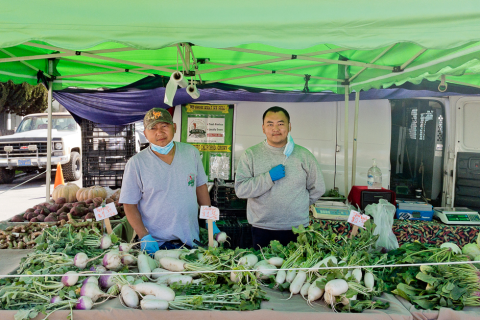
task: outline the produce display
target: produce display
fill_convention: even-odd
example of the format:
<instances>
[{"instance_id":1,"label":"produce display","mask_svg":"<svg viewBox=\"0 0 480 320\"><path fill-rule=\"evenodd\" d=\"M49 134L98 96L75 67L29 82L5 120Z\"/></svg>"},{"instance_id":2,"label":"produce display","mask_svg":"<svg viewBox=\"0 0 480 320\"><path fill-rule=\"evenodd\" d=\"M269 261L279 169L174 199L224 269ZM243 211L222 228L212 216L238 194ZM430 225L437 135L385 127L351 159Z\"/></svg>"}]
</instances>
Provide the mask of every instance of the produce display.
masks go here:
<instances>
[{"instance_id":1,"label":"produce display","mask_svg":"<svg viewBox=\"0 0 480 320\"><path fill-rule=\"evenodd\" d=\"M80 219L84 221L95 218L93 211L97 207L101 206L104 200L106 204L114 202L118 213L119 214L111 219L120 218L125 216L123 205L118 203L118 199L120 194L120 189L113 192L108 196L105 188L97 186L86 188L80 188L74 184L69 183L66 185L60 185L55 188L52 194L52 200L49 202L44 202L37 205L32 208L28 208L25 212L15 216L9 221L14 222L55 222L63 220L68 222L68 213L75 219Z\"/></svg>"}]
</instances>

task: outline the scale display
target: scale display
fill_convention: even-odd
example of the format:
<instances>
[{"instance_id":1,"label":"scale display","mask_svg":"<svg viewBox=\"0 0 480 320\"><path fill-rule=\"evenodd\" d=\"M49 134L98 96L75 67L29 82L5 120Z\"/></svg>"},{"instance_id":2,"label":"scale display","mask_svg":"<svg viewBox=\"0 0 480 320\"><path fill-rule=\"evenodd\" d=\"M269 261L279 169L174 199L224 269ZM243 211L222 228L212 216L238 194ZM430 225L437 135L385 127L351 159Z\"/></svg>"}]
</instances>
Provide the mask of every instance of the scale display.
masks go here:
<instances>
[{"instance_id":1,"label":"scale display","mask_svg":"<svg viewBox=\"0 0 480 320\"><path fill-rule=\"evenodd\" d=\"M479 213L470 209L457 207L458 208L449 208L439 207L434 209L434 213L435 217L441 221L446 224L463 224L476 225L480 225L480 217Z\"/></svg>"}]
</instances>

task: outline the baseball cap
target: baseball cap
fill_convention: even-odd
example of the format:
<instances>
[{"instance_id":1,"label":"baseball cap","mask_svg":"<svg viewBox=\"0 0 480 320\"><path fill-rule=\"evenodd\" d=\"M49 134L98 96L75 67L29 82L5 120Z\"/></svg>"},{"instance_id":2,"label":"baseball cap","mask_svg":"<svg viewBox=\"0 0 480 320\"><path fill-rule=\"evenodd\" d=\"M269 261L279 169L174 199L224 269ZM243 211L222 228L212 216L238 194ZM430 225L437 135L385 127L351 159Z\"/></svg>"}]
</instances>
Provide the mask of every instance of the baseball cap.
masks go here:
<instances>
[{"instance_id":1,"label":"baseball cap","mask_svg":"<svg viewBox=\"0 0 480 320\"><path fill-rule=\"evenodd\" d=\"M144 128L146 129L150 129L158 123L161 122L172 124L173 124L173 120L171 115L166 109L160 108L151 108L146 114L144 118Z\"/></svg>"}]
</instances>

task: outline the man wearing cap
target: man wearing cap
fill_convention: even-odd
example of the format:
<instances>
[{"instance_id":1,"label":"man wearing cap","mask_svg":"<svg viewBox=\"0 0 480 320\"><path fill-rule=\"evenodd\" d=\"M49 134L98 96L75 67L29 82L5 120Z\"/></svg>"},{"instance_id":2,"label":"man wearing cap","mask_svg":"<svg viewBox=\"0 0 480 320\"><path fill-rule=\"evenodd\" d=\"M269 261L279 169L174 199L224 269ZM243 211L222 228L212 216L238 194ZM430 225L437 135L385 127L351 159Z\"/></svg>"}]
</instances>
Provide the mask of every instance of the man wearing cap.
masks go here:
<instances>
[{"instance_id":1,"label":"man wearing cap","mask_svg":"<svg viewBox=\"0 0 480 320\"><path fill-rule=\"evenodd\" d=\"M268 246L271 240L278 240L284 245L296 240L296 236L292 231L292 227L309 226L309 206L325 193L325 184L320 166L312 153L305 148L295 144L290 134L291 128L290 117L287 111L280 107L276 106L268 109L263 115L263 132L266 136L266 140L246 150L239 160L236 173L235 186L236 195L240 198L247 198L247 218L252 227L253 248Z\"/></svg>"},{"instance_id":2,"label":"man wearing cap","mask_svg":"<svg viewBox=\"0 0 480 320\"><path fill-rule=\"evenodd\" d=\"M210 206L210 200L206 183L207 179L201 160L199 151L189 144L172 141L176 130L176 126L169 112L162 108L153 108L147 112L144 118L144 134L151 145L134 156L129 160L125 168L119 202L124 204L125 212L129 222L141 240L141 249L153 255L159 248L168 249L178 248L184 244L190 247L194 245L194 239L199 240L198 211L197 204Z\"/></svg>"}]
</instances>

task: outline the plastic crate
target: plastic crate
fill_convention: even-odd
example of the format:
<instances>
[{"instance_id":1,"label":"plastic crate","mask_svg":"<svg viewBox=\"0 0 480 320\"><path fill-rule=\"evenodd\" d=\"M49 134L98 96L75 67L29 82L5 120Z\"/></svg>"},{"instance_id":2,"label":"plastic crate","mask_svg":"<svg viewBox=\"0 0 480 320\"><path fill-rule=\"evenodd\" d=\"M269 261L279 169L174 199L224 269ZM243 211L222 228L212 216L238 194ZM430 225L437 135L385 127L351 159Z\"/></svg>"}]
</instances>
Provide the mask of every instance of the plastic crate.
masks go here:
<instances>
[{"instance_id":1,"label":"plastic crate","mask_svg":"<svg viewBox=\"0 0 480 320\"><path fill-rule=\"evenodd\" d=\"M245 218L246 216L247 199L241 199L236 196L234 186L234 180L227 180L223 181L228 185L221 185L217 179L214 179L214 185L210 193L211 202L213 206L219 208L220 212L220 218L223 219L236 217L237 218Z\"/></svg>"},{"instance_id":2,"label":"plastic crate","mask_svg":"<svg viewBox=\"0 0 480 320\"><path fill-rule=\"evenodd\" d=\"M240 240L238 246L243 249L252 248L253 244L252 238L251 225L249 224L247 219L238 219L237 221L239 225L241 228L241 235Z\"/></svg>"},{"instance_id":3,"label":"plastic crate","mask_svg":"<svg viewBox=\"0 0 480 320\"><path fill-rule=\"evenodd\" d=\"M134 124L124 125L113 125L93 123L93 122L84 119L81 124L82 132L82 151L83 155L100 157L113 156L125 156L130 157L135 154L135 128Z\"/></svg>"},{"instance_id":4,"label":"plastic crate","mask_svg":"<svg viewBox=\"0 0 480 320\"><path fill-rule=\"evenodd\" d=\"M238 219L228 219L226 220L220 220L216 222L217 227L222 231L226 233L230 238L228 240L229 244L227 243L224 244L225 247L234 249L238 247L241 239L241 235L242 229L237 220Z\"/></svg>"},{"instance_id":5,"label":"plastic crate","mask_svg":"<svg viewBox=\"0 0 480 320\"><path fill-rule=\"evenodd\" d=\"M88 175L95 176L102 176L109 175L107 176L116 175L123 175L125 168L126 164L128 161L127 157L123 156L115 157L93 157L87 155L82 158L82 165L83 173Z\"/></svg>"},{"instance_id":6,"label":"plastic crate","mask_svg":"<svg viewBox=\"0 0 480 320\"><path fill-rule=\"evenodd\" d=\"M82 180L82 186L85 187L89 187L97 185L114 189L120 188L122 186L123 174L119 175L113 174L115 175L101 175L103 176L96 175L92 175L83 173Z\"/></svg>"}]
</instances>

